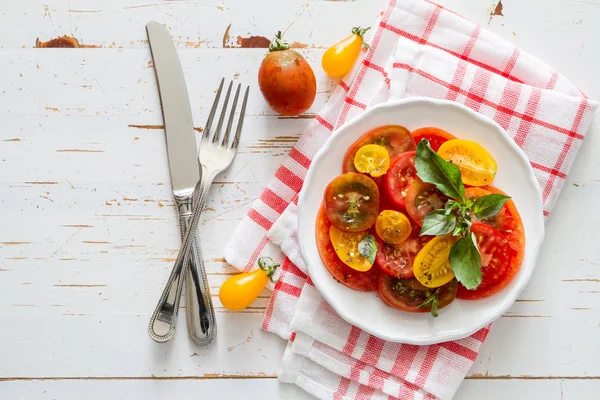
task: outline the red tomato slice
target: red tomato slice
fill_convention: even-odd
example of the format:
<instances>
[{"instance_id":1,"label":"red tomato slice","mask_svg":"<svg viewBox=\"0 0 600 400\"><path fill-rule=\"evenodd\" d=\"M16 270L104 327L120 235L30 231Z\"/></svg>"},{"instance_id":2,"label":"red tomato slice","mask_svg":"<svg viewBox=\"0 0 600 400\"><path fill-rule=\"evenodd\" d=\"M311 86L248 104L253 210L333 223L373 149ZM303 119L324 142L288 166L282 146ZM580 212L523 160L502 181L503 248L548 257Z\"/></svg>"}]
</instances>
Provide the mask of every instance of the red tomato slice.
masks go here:
<instances>
[{"instance_id":1,"label":"red tomato slice","mask_svg":"<svg viewBox=\"0 0 600 400\"><path fill-rule=\"evenodd\" d=\"M355 142L354 142L345 155L343 162L343 172L357 172L354 166L354 159L355 155L360 148L368 144L375 144L383 146L388 152L391 159L397 155L409 151L414 151L416 147L413 137L407 129L398 125L388 125L373 129L365 134Z\"/></svg>"},{"instance_id":2,"label":"red tomato slice","mask_svg":"<svg viewBox=\"0 0 600 400\"><path fill-rule=\"evenodd\" d=\"M403 153L395 157L391 162L390 168L384 178L384 186L385 193L396 206L404 208L405 206L405 200L408 188L411 183L416 176L416 170L414 166L414 157L417 155L415 151Z\"/></svg>"},{"instance_id":3,"label":"red tomato slice","mask_svg":"<svg viewBox=\"0 0 600 400\"><path fill-rule=\"evenodd\" d=\"M321 259L326 268L336 280L345 286L355 290L364 291L372 291L377 290L377 284L379 272L378 268L374 267L365 272L357 271L349 267L342 262L337 255L329 237L329 230L331 223L327 217L324 206L322 205L317 216L316 229L316 237L317 245Z\"/></svg>"},{"instance_id":4,"label":"red tomato slice","mask_svg":"<svg viewBox=\"0 0 600 400\"><path fill-rule=\"evenodd\" d=\"M456 139L453 135L441 129L432 127L424 127L416 130L412 132L416 145L423 139L427 139L429 142L432 149L437 152L442 144L449 140Z\"/></svg>"},{"instance_id":5,"label":"red tomato slice","mask_svg":"<svg viewBox=\"0 0 600 400\"><path fill-rule=\"evenodd\" d=\"M324 197L325 205L327 216L333 225L340 230L350 232L358 232L366 230L374 224L378 215L379 205L379 189L373 180L365 175L357 173L347 173L337 177L329 183L326 189Z\"/></svg>"},{"instance_id":6,"label":"red tomato slice","mask_svg":"<svg viewBox=\"0 0 600 400\"><path fill-rule=\"evenodd\" d=\"M487 224L477 222L471 225L471 232L475 234L479 251L481 256L482 272L482 280L480 287L488 287L494 285L504 278L506 272L509 267L512 260L512 252L506 238L496 230Z\"/></svg>"},{"instance_id":7,"label":"red tomato slice","mask_svg":"<svg viewBox=\"0 0 600 400\"><path fill-rule=\"evenodd\" d=\"M419 237L420 228L415 226L409 238L399 244L390 244L378 239L378 249L376 257L376 263L383 271L391 276L398 278L410 278L414 277L413 264L415 258L417 254L426 243L431 240L431 236L425 236Z\"/></svg>"},{"instance_id":8,"label":"red tomato slice","mask_svg":"<svg viewBox=\"0 0 600 400\"><path fill-rule=\"evenodd\" d=\"M385 303L392 307L403 311L412 312L430 312L430 307L418 307L436 290L423 286L416 278L402 279L394 278L386 274L381 274L379 278L378 291L379 295ZM438 303L438 308L442 308L450 304L456 296L457 286L456 280L453 280L439 288Z\"/></svg>"},{"instance_id":9,"label":"red tomato slice","mask_svg":"<svg viewBox=\"0 0 600 400\"><path fill-rule=\"evenodd\" d=\"M406 197L406 210L410 217L420 226L422 226L423 220L427 214L434 210L443 208L448 198L448 197L441 193L433 184L425 183L416 177L409 186Z\"/></svg>"},{"instance_id":10,"label":"red tomato slice","mask_svg":"<svg viewBox=\"0 0 600 400\"><path fill-rule=\"evenodd\" d=\"M475 290L468 290L459 284L457 295L458 298L466 300L474 300L486 298L491 296L505 288L514 279L520 268L524 257L525 241L524 227L520 216L512 200L508 200L500 213L504 213L502 223L495 227L497 231L506 238L511 249L512 259L503 279L495 284L487 287L480 287ZM481 188L492 193L507 194L496 188L488 186Z\"/></svg>"}]
</instances>

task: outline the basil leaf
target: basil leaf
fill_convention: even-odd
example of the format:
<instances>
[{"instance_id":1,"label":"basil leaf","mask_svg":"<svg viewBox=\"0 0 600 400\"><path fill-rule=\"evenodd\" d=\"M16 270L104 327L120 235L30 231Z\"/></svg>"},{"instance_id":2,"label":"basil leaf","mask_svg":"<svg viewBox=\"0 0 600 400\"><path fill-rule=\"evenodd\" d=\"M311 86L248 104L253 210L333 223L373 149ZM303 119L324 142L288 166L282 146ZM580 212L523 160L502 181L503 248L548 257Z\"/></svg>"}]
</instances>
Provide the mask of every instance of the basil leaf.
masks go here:
<instances>
[{"instance_id":1,"label":"basil leaf","mask_svg":"<svg viewBox=\"0 0 600 400\"><path fill-rule=\"evenodd\" d=\"M472 207L472 211L478 219L483 219L494 216L499 213L506 202L510 197L500 194L490 194L476 199Z\"/></svg>"},{"instance_id":2,"label":"basil leaf","mask_svg":"<svg viewBox=\"0 0 600 400\"><path fill-rule=\"evenodd\" d=\"M460 204L459 203L451 199L447 201L445 205L445 215L449 215L455 210L457 210L461 208Z\"/></svg>"},{"instance_id":3,"label":"basil leaf","mask_svg":"<svg viewBox=\"0 0 600 400\"><path fill-rule=\"evenodd\" d=\"M377 250L377 244L373 235L368 233L361 241L358 245L358 250L360 255L368 260L369 262L374 263Z\"/></svg>"},{"instance_id":4,"label":"basil leaf","mask_svg":"<svg viewBox=\"0 0 600 400\"><path fill-rule=\"evenodd\" d=\"M479 286L482 280L481 263L481 257L478 249L475 243L475 236L472 234L461 238L452 246L449 256L451 267L458 281L469 290L474 290Z\"/></svg>"},{"instance_id":5,"label":"basil leaf","mask_svg":"<svg viewBox=\"0 0 600 400\"><path fill-rule=\"evenodd\" d=\"M434 151L431 148L427 140L423 139L418 145L416 149L415 166L419 178L425 182L432 183L444 194L462 203L464 201L465 189L461 179L461 173L459 168L451 163L444 160Z\"/></svg>"},{"instance_id":6,"label":"basil leaf","mask_svg":"<svg viewBox=\"0 0 600 400\"><path fill-rule=\"evenodd\" d=\"M430 310L432 316L434 317L438 317L438 305L439 289L440 288L436 289L432 295L427 298L424 302L420 304L420 305L416 307L419 308L425 307L429 305L431 307Z\"/></svg>"},{"instance_id":7,"label":"basil leaf","mask_svg":"<svg viewBox=\"0 0 600 400\"><path fill-rule=\"evenodd\" d=\"M420 234L420 236L429 235L442 236L452 232L456 225L456 216L451 214L447 215L445 210L434 210L425 216Z\"/></svg>"}]
</instances>

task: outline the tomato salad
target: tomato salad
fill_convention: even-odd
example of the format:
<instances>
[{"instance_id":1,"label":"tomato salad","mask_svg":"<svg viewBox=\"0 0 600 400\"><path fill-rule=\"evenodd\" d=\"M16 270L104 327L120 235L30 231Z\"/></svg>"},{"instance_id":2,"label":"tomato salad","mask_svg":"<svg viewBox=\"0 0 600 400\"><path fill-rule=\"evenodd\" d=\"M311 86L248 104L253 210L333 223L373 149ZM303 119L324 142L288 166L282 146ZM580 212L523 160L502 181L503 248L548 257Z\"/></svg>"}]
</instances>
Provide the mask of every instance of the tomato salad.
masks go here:
<instances>
[{"instance_id":1,"label":"tomato salad","mask_svg":"<svg viewBox=\"0 0 600 400\"><path fill-rule=\"evenodd\" d=\"M477 143L456 138L448 132L432 127L422 128L412 132L399 125L388 125L371 130L351 145L342 162L343 174L332 180L326 188L316 224L317 246L324 265L335 279L351 289L362 291L377 291L382 300L391 307L408 312L430 312L434 316L455 299L476 300L492 296L507 286L518 272L523 259L525 240L523 224L513 201L502 191L492 186L498 166L487 150Z\"/></svg>"}]
</instances>

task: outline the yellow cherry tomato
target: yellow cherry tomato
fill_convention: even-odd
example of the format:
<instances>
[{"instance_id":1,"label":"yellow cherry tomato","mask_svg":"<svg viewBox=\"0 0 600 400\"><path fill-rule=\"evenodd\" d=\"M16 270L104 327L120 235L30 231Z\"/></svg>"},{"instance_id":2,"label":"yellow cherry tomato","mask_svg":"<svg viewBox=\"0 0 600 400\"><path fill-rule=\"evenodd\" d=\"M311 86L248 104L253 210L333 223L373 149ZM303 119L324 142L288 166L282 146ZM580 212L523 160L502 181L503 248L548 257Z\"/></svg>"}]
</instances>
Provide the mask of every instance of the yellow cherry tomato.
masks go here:
<instances>
[{"instance_id":1,"label":"yellow cherry tomato","mask_svg":"<svg viewBox=\"0 0 600 400\"><path fill-rule=\"evenodd\" d=\"M493 157L488 152L488 151L477 143L471 141L455 139L447 141L439 148L438 153L442 158L458 166L461 171L462 180L465 184L473 186L481 186L490 185L494 179L497 171L497 164Z\"/></svg>"},{"instance_id":2,"label":"yellow cherry tomato","mask_svg":"<svg viewBox=\"0 0 600 400\"><path fill-rule=\"evenodd\" d=\"M354 159L354 165L357 171L370 174L373 177L380 177L386 173L390 166L390 156L387 150L382 146L370 144L361 147L357 152Z\"/></svg>"},{"instance_id":3,"label":"yellow cherry tomato","mask_svg":"<svg viewBox=\"0 0 600 400\"><path fill-rule=\"evenodd\" d=\"M386 243L399 244L405 241L410 236L412 229L409 219L401 212L390 210L384 210L378 215L376 222L376 231L380 238L384 240Z\"/></svg>"},{"instance_id":4,"label":"yellow cherry tomato","mask_svg":"<svg viewBox=\"0 0 600 400\"><path fill-rule=\"evenodd\" d=\"M366 31L370 29L370 27L364 28L364 29L359 26L352 29L352 34L346 38L329 48L324 54L322 60L322 67L327 74L332 77L342 77L350 71L358 56L362 46L369 47L364 41L363 36Z\"/></svg>"},{"instance_id":5,"label":"yellow cherry tomato","mask_svg":"<svg viewBox=\"0 0 600 400\"><path fill-rule=\"evenodd\" d=\"M454 274L451 268L449 257L452 245L456 242L457 238L450 236L440 236L433 239L426 244L418 253L413 264L413 271L417 280L426 287L433 288L443 286L454 278Z\"/></svg>"},{"instance_id":6,"label":"yellow cherry tomato","mask_svg":"<svg viewBox=\"0 0 600 400\"><path fill-rule=\"evenodd\" d=\"M368 271L374 265L366 258L361 256L358 249L358 245L367 234L367 232L346 232L338 229L331 225L329 230L330 240L337 254L341 261L351 268L361 272Z\"/></svg>"},{"instance_id":7,"label":"yellow cherry tomato","mask_svg":"<svg viewBox=\"0 0 600 400\"><path fill-rule=\"evenodd\" d=\"M231 277L224 282L219 291L219 298L224 307L230 310L237 311L247 308L257 297L269 281L275 283L272 277L279 265L274 263L270 258L260 258L258 261L259 268L250 272L237 274Z\"/></svg>"}]
</instances>

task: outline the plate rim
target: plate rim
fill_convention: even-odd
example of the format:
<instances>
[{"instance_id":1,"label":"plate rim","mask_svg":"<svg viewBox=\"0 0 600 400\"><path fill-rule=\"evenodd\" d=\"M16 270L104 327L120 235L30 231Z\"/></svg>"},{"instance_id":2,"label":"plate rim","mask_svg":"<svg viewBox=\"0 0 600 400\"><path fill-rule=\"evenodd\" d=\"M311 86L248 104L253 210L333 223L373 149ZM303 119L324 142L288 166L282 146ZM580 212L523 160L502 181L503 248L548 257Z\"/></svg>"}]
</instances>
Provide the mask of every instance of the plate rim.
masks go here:
<instances>
[{"instance_id":1,"label":"plate rim","mask_svg":"<svg viewBox=\"0 0 600 400\"><path fill-rule=\"evenodd\" d=\"M357 117L333 131L323 146L314 157L308 170L297 202L298 235L301 254L306 264L310 276L315 267L308 261L307 250L304 245L306 230L304 226L302 215L305 208L306 185L312 178L316 170L313 166L324 157L340 133L352 128L378 111L383 109L401 107L408 104L417 103L427 103L435 107L446 107L455 108L463 112L485 124L490 125L500 134L517 156L527 172L524 181L533 186L537 199L535 206L538 215L534 225L539 235L538 243L533 247L532 267L526 271L523 281L515 290L510 292L504 301L505 305L499 308L497 312L492 313L480 323L455 333L439 334L435 336L415 340L408 337L392 337L378 332L361 322L361 318L356 318L343 312L340 302L322 288L319 280L313 281L315 288L342 319L355 326L383 340L418 345L428 345L465 338L475 333L500 317L510 308L529 282L536 267L540 248L544 240L545 232L542 195L540 186L535 176L529 160L525 153L499 124L492 119L457 102L423 97L412 97L412 98L390 101L373 106Z\"/></svg>"}]
</instances>

